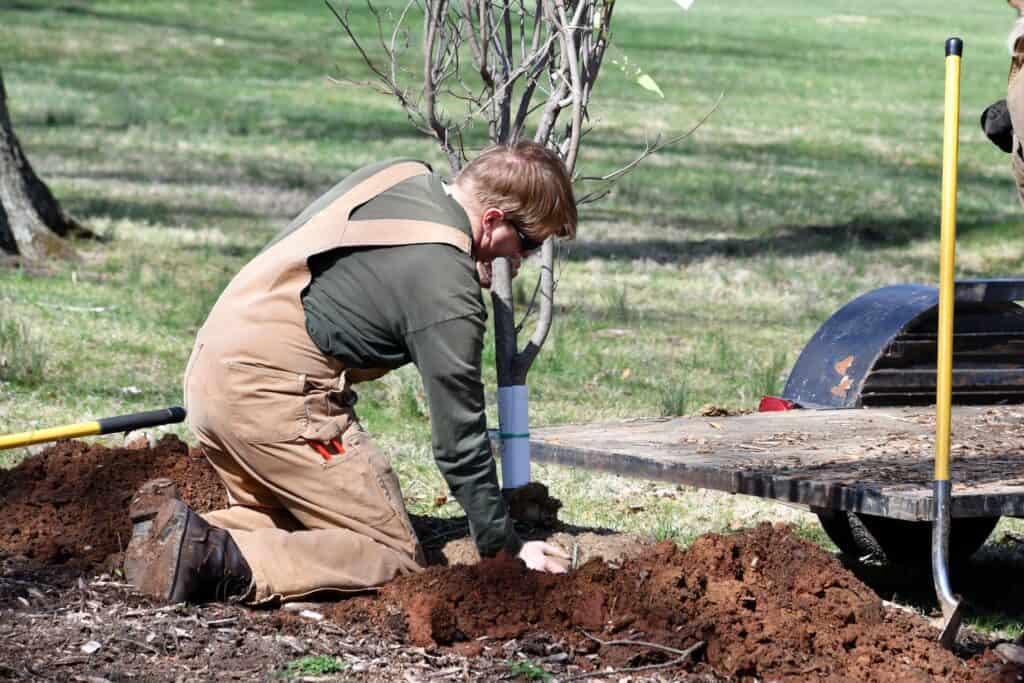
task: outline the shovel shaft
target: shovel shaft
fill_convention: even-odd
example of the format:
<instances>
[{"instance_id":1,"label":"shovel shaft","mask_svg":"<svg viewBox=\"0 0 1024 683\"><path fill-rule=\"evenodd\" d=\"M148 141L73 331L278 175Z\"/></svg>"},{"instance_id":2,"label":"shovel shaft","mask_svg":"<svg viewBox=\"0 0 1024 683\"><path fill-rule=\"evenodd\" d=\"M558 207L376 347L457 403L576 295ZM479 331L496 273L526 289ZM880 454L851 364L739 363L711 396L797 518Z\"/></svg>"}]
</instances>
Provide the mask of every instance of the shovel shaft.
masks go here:
<instances>
[{"instance_id":1,"label":"shovel shaft","mask_svg":"<svg viewBox=\"0 0 1024 683\"><path fill-rule=\"evenodd\" d=\"M954 287L959 121L961 41L957 38L950 38L946 45L946 69L942 181L941 208L941 244L937 367L935 481L949 481L953 320L954 314Z\"/></svg>"},{"instance_id":2,"label":"shovel shaft","mask_svg":"<svg viewBox=\"0 0 1024 683\"><path fill-rule=\"evenodd\" d=\"M63 439L122 432L162 425L182 422L187 414L182 407L175 407L118 416L87 422L14 434L0 437L0 450L25 446Z\"/></svg>"},{"instance_id":3,"label":"shovel shaft","mask_svg":"<svg viewBox=\"0 0 1024 683\"><path fill-rule=\"evenodd\" d=\"M941 248L937 369L934 513L931 562L935 592L943 614L943 625L939 640L944 647L951 648L960 625L962 609L961 601L953 594L949 577L949 549L951 484L950 475L950 445L953 339L956 193L959 128L960 68L963 44L959 38L949 38L946 43L946 72L941 211Z\"/></svg>"},{"instance_id":4,"label":"shovel shaft","mask_svg":"<svg viewBox=\"0 0 1024 683\"><path fill-rule=\"evenodd\" d=\"M100 426L97 421L79 423L58 427L18 433L0 437L0 450L19 447L67 438L72 438L100 434Z\"/></svg>"}]
</instances>

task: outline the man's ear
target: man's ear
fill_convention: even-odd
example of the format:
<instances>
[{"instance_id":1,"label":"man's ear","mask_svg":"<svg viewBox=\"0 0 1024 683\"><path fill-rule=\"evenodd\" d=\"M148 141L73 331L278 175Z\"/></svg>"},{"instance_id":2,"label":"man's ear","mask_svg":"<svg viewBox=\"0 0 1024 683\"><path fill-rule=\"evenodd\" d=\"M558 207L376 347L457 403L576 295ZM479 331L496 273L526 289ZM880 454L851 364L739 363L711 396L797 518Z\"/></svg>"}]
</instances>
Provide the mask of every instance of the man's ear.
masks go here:
<instances>
[{"instance_id":1,"label":"man's ear","mask_svg":"<svg viewBox=\"0 0 1024 683\"><path fill-rule=\"evenodd\" d=\"M489 235L497 227L497 223L504 219L504 213L499 209L492 207L485 210L481 219L481 226L485 233Z\"/></svg>"}]
</instances>

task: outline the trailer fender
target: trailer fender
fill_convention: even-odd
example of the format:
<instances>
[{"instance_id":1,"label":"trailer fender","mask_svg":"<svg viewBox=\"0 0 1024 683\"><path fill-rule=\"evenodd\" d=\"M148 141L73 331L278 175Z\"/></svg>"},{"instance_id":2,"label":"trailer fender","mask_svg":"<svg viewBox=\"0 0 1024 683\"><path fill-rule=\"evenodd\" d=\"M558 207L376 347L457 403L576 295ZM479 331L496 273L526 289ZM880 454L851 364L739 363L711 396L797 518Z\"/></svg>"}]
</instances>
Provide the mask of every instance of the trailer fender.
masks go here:
<instances>
[{"instance_id":1,"label":"trailer fender","mask_svg":"<svg viewBox=\"0 0 1024 683\"><path fill-rule=\"evenodd\" d=\"M919 317L935 308L938 303L938 290L934 287L911 284L901 284L879 288L858 297L835 312L818 330L803 350L792 370L782 395L786 399L810 408L846 408L859 407L860 390L869 371L874 367L880 354L899 333Z\"/></svg>"},{"instance_id":2,"label":"trailer fender","mask_svg":"<svg viewBox=\"0 0 1024 683\"><path fill-rule=\"evenodd\" d=\"M856 408L865 405L909 405L934 403L938 288L917 284L901 284L879 288L859 296L838 310L820 327L800 355L791 372L781 397L809 408L828 409ZM1024 300L1024 280L1016 279L959 280L955 285L954 356L954 402L962 403L1024 402L1024 310L1015 301Z\"/></svg>"}]
</instances>

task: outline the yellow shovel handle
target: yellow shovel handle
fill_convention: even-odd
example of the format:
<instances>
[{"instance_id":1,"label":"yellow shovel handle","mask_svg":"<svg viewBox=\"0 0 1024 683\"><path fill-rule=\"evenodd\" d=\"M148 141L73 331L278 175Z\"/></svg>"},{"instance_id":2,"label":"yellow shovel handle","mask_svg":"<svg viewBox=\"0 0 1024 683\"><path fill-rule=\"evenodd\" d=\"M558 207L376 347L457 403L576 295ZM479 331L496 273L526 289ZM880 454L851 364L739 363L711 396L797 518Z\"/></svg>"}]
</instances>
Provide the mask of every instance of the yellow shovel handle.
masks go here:
<instances>
[{"instance_id":1,"label":"yellow shovel handle","mask_svg":"<svg viewBox=\"0 0 1024 683\"><path fill-rule=\"evenodd\" d=\"M187 414L183 408L177 406L168 408L113 417L87 422L14 434L0 437L0 450L25 446L62 439L130 431L166 424L182 422Z\"/></svg>"},{"instance_id":2,"label":"yellow shovel handle","mask_svg":"<svg viewBox=\"0 0 1024 683\"><path fill-rule=\"evenodd\" d=\"M950 38L946 44L946 62L941 217L941 240L936 409L936 434L935 481L949 481L953 332L957 182L960 93L960 69L963 44L959 38Z\"/></svg>"},{"instance_id":3,"label":"yellow shovel handle","mask_svg":"<svg viewBox=\"0 0 1024 683\"><path fill-rule=\"evenodd\" d=\"M67 438L74 438L100 434L100 422L84 422L70 425L14 434L0 437L0 450L24 446Z\"/></svg>"}]
</instances>

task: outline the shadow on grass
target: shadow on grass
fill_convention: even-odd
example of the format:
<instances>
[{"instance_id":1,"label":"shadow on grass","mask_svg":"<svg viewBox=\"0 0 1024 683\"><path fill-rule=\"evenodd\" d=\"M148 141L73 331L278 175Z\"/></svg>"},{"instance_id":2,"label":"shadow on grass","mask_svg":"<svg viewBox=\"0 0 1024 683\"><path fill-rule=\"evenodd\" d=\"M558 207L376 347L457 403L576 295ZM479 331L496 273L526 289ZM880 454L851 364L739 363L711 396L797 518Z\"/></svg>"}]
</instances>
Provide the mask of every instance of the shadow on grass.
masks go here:
<instances>
[{"instance_id":1,"label":"shadow on grass","mask_svg":"<svg viewBox=\"0 0 1024 683\"><path fill-rule=\"evenodd\" d=\"M605 239L601 241L573 243L563 255L568 261L584 261L592 259L640 259L680 265L685 265L714 257L745 259L773 254L797 257L819 253L840 254L852 248L863 250L888 249L905 246L917 240L938 238L939 216L907 219L863 216L854 218L844 223L786 226L778 227L772 235L733 236L720 238L689 239L668 237L633 240ZM958 222L958 232L962 237L980 231L1009 217L1000 215ZM589 217L604 220L616 220L613 212L590 212Z\"/></svg>"},{"instance_id":2,"label":"shadow on grass","mask_svg":"<svg viewBox=\"0 0 1024 683\"><path fill-rule=\"evenodd\" d=\"M173 121L179 113L174 109L163 107L158 96L145 102L117 103L114 110L102 120L81 121L76 118L68 119L63 111L42 111L19 117L17 129L26 133L50 131L65 128L73 135L86 131L110 134L120 133L135 128L163 128L180 134L184 138L213 134L230 136L241 141L271 138L277 142L290 140L299 141L329 140L332 145L358 144L385 141L389 143L423 141L425 137L409 125L397 108L386 107L355 111L342 107L321 110L299 107L284 110L271 100L257 105L237 105L232 99L208 93L192 97L193 111L189 114L195 124L188 130L176 129L179 124ZM111 94L124 91L121 83L110 83L90 90L108 90ZM52 142L45 142L34 147L59 153L61 144ZM73 150L83 154L95 155L95 144L84 144ZM286 86L290 80L282 78L279 85Z\"/></svg>"},{"instance_id":3,"label":"shadow on grass","mask_svg":"<svg viewBox=\"0 0 1024 683\"><path fill-rule=\"evenodd\" d=\"M356 169L352 165L339 166L337 173L328 173L320 169L297 163L291 164L274 161L247 160L235 162L226 162L219 166L205 160L198 162L184 158L164 157L156 164L148 164L140 157L123 160L113 169L109 160L97 157L92 146L80 147L73 144L48 144L35 145L35 149L57 159L76 159L79 168L60 174L68 178L101 182L140 184L155 186L221 188L238 192L248 191L259 194L276 190L303 191L313 194L326 191L349 173ZM89 168L91 161L104 168ZM297 206L292 217L303 207Z\"/></svg>"},{"instance_id":4,"label":"shadow on grass","mask_svg":"<svg viewBox=\"0 0 1024 683\"><path fill-rule=\"evenodd\" d=\"M254 245L236 243L216 244L207 244L188 244L176 246L179 251L198 254L208 258L211 254L232 259L242 259L246 262L256 256L262 248L262 243ZM218 290L218 294L228 284L226 280ZM268 236L265 241L269 242L272 236Z\"/></svg>"},{"instance_id":5,"label":"shadow on grass","mask_svg":"<svg viewBox=\"0 0 1024 683\"><path fill-rule=\"evenodd\" d=\"M187 226L197 228L205 228L218 221L263 219L267 216L262 212L238 208L199 206L185 206L172 202L143 202L94 196L90 197L68 198L62 200L72 214L86 220L102 217L118 220L129 220L169 226Z\"/></svg>"},{"instance_id":6,"label":"shadow on grass","mask_svg":"<svg viewBox=\"0 0 1024 683\"><path fill-rule=\"evenodd\" d=\"M753 142L690 141L658 151L659 173L674 173L673 160L682 171L696 158L714 159L734 166L737 180L736 194L759 201L779 199L775 192L758 188L755 182L765 173L821 178L833 177L838 187L858 187L864 177L896 179L903 183L916 183L934 190L936 210L938 210L941 175L940 148L937 144L921 145L917 153L892 151L884 154L856 140L841 144L824 138L808 135L807 139L788 139L783 141L763 143ZM960 189L973 185L987 186L995 183L1004 183L1012 187L1008 155L1003 166L985 166L986 170L970 164L961 164L957 176ZM636 157L644 146L635 139L618 132L587 143L589 150L601 150L608 159L618 159L624 164ZM894 126L889 139L894 145L905 143L906 130Z\"/></svg>"},{"instance_id":7,"label":"shadow on grass","mask_svg":"<svg viewBox=\"0 0 1024 683\"><path fill-rule=\"evenodd\" d=\"M172 21L142 14L142 9L139 13L103 11L78 3L51 4L16 1L6 5L7 10L25 12L38 12L42 11L123 23L131 25L144 25L156 28L181 30L191 35L203 35L264 44L269 39L266 34L243 33L223 24L212 25L208 24L186 22L178 20ZM125 4L124 8L129 8L130 4Z\"/></svg>"}]
</instances>

